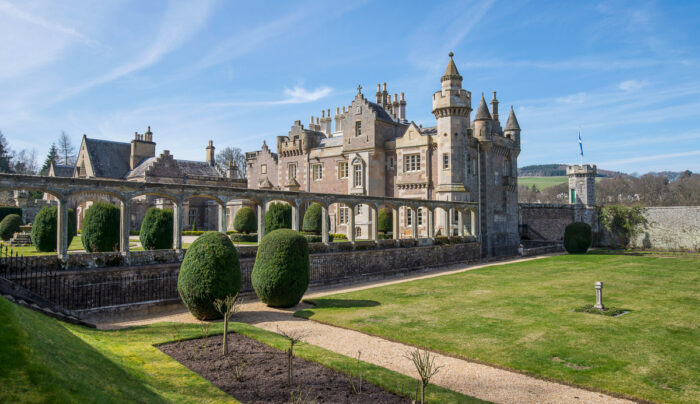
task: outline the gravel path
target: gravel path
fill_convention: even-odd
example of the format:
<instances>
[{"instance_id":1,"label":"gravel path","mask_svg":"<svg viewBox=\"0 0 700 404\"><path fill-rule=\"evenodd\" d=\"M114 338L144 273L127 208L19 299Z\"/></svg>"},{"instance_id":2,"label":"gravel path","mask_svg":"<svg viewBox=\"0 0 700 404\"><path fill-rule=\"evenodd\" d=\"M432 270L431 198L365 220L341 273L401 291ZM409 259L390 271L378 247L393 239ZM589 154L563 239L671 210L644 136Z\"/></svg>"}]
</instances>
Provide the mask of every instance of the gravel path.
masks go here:
<instances>
[{"instance_id":1,"label":"gravel path","mask_svg":"<svg viewBox=\"0 0 700 404\"><path fill-rule=\"evenodd\" d=\"M470 396L497 403L632 403L630 401L609 396L603 394L548 381L501 369L443 355L436 354L436 363L445 367L433 378L435 384ZM243 304L241 313L236 316L235 320L253 325L274 332L278 330L288 331L299 330L309 335L304 341L353 358L361 351L361 360L416 378L417 375L412 363L402 356L415 348L381 338L312 321L293 317L295 311L312 306L303 303L291 309L272 309L256 301ZM449 270L438 273L383 282L317 291L307 294L307 298L429 277L470 270L491 265L500 265L520 260L511 260L504 262L475 266L453 267ZM187 322L198 322L187 311L172 314L115 323L98 324L100 328L111 329L164 321ZM522 260L538 259L530 258Z\"/></svg>"}]
</instances>

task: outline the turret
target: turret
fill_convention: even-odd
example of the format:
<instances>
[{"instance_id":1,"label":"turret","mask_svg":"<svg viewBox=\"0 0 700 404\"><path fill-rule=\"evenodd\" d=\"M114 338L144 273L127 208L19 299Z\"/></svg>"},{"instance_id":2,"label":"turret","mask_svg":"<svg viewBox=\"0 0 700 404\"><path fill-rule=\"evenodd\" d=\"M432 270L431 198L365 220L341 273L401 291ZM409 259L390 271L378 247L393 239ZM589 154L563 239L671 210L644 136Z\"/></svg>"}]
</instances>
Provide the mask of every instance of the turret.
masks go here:
<instances>
[{"instance_id":1,"label":"turret","mask_svg":"<svg viewBox=\"0 0 700 404\"><path fill-rule=\"evenodd\" d=\"M215 148L213 145L213 141L209 139L206 149L206 161L210 166L214 166L215 162Z\"/></svg>"},{"instance_id":2,"label":"turret","mask_svg":"<svg viewBox=\"0 0 700 404\"><path fill-rule=\"evenodd\" d=\"M474 118L474 136L480 140L484 140L487 141L492 139L491 130L492 118L489 112L483 93L482 92L480 103L477 109L476 114Z\"/></svg>"},{"instance_id":3,"label":"turret","mask_svg":"<svg viewBox=\"0 0 700 404\"><path fill-rule=\"evenodd\" d=\"M509 115L504 131L504 135L508 138L514 140L519 147L520 144L520 136L521 130L517 119L512 106L511 106Z\"/></svg>"},{"instance_id":4,"label":"turret","mask_svg":"<svg viewBox=\"0 0 700 404\"><path fill-rule=\"evenodd\" d=\"M441 78L441 90L433 94L433 113L437 120L437 132L435 139L437 143L438 171L438 181L436 189L439 199L458 200L466 200L466 193L465 162L468 139L469 119L471 111L471 100L468 92L461 88L462 78L458 71L453 59L453 54L451 51L445 73Z\"/></svg>"},{"instance_id":5,"label":"turret","mask_svg":"<svg viewBox=\"0 0 700 404\"><path fill-rule=\"evenodd\" d=\"M130 169L134 169L138 165L145 159L155 156L155 144L152 139L153 134L149 125L147 131L143 134L135 133L134 138L131 142L130 163Z\"/></svg>"}]
</instances>

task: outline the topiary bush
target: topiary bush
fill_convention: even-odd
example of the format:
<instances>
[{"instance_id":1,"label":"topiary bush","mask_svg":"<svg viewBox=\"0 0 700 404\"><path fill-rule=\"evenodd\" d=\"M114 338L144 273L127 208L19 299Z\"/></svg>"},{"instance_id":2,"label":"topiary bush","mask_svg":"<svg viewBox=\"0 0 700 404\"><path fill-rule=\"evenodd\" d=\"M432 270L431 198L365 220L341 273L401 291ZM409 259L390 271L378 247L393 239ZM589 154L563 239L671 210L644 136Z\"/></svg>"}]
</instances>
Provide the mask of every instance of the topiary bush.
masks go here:
<instances>
[{"instance_id":1,"label":"topiary bush","mask_svg":"<svg viewBox=\"0 0 700 404\"><path fill-rule=\"evenodd\" d=\"M233 226L236 231L242 233L248 234L257 232L257 219L255 211L251 207L244 206L239 209L234 217L234 221Z\"/></svg>"},{"instance_id":2,"label":"topiary bush","mask_svg":"<svg viewBox=\"0 0 700 404\"><path fill-rule=\"evenodd\" d=\"M165 249L170 249L173 245L173 214L172 210L168 209L148 208L141 224L141 229L139 234L139 238L144 249L148 250Z\"/></svg>"},{"instance_id":3,"label":"topiary bush","mask_svg":"<svg viewBox=\"0 0 700 404\"><path fill-rule=\"evenodd\" d=\"M49 252L56 251L57 243L57 206L44 206L37 214L32 225L30 236L33 244L38 252ZM71 244L72 240L76 233L76 227L77 221L74 209L68 209L67 215L68 217L67 247Z\"/></svg>"},{"instance_id":4,"label":"topiary bush","mask_svg":"<svg viewBox=\"0 0 700 404\"><path fill-rule=\"evenodd\" d=\"M82 237L82 245L87 252L110 252L119 250L120 224L120 209L112 204L104 202L94 202L86 211L83 222L81 235Z\"/></svg>"},{"instance_id":5,"label":"topiary bush","mask_svg":"<svg viewBox=\"0 0 700 404\"><path fill-rule=\"evenodd\" d=\"M378 232L386 234L393 231L393 213L391 209L387 208L383 208L379 210L377 220L377 228Z\"/></svg>"},{"instance_id":6,"label":"topiary bush","mask_svg":"<svg viewBox=\"0 0 700 404\"><path fill-rule=\"evenodd\" d=\"M278 203L276 202L269 205L265 217L265 233L269 233L275 230L284 228L291 229L292 219L292 210L290 205L283 203Z\"/></svg>"},{"instance_id":7,"label":"topiary bush","mask_svg":"<svg viewBox=\"0 0 700 404\"><path fill-rule=\"evenodd\" d=\"M195 240L187 250L181 266L178 278L177 289L182 300L192 314L200 320L208 320L217 319L222 317L214 306L214 300L236 295L241 289L241 274L238 256L236 249L226 235L218 232L211 231L204 234Z\"/></svg>"},{"instance_id":8,"label":"topiary bush","mask_svg":"<svg viewBox=\"0 0 700 404\"><path fill-rule=\"evenodd\" d=\"M15 214L8 215L0 221L0 238L5 241L7 241L11 239L15 233L19 232L20 228L23 224L22 219L19 215Z\"/></svg>"},{"instance_id":9,"label":"topiary bush","mask_svg":"<svg viewBox=\"0 0 700 404\"><path fill-rule=\"evenodd\" d=\"M592 239L591 226L586 223L580 222L576 222L566 225L564 239L564 246L567 252L571 254L582 254L586 253L591 244Z\"/></svg>"},{"instance_id":10,"label":"topiary bush","mask_svg":"<svg viewBox=\"0 0 700 404\"><path fill-rule=\"evenodd\" d=\"M267 234L259 244L253 270L251 276L252 285L257 295L261 301L272 307L290 307L299 303L309 284L309 248L306 238L298 232L286 229L280 229Z\"/></svg>"},{"instance_id":11,"label":"topiary bush","mask_svg":"<svg viewBox=\"0 0 700 404\"><path fill-rule=\"evenodd\" d=\"M15 214L20 216L21 218L22 216L22 209L18 207L12 206L0 206L0 221L1 221L7 216L11 214Z\"/></svg>"},{"instance_id":12,"label":"topiary bush","mask_svg":"<svg viewBox=\"0 0 700 404\"><path fill-rule=\"evenodd\" d=\"M322 231L322 207L319 203L314 203L309 206L304 215L302 227L302 231L311 233L316 234L320 234Z\"/></svg>"}]
</instances>

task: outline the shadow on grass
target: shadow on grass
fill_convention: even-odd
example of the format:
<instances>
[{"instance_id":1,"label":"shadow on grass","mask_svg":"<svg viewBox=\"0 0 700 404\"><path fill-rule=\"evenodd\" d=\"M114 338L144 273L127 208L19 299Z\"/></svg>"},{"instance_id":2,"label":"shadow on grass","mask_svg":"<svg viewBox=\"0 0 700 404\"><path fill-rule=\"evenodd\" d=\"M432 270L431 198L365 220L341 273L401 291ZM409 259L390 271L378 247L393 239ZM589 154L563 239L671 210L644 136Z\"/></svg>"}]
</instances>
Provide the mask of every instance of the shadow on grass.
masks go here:
<instances>
[{"instance_id":1,"label":"shadow on grass","mask_svg":"<svg viewBox=\"0 0 700 404\"><path fill-rule=\"evenodd\" d=\"M314 305L314 308L349 308L372 307L380 306L379 302L372 300L335 299L331 299L319 298L317 299L304 299L304 302ZM316 313L312 310L305 309L294 312L294 316L307 319L311 317Z\"/></svg>"}]
</instances>

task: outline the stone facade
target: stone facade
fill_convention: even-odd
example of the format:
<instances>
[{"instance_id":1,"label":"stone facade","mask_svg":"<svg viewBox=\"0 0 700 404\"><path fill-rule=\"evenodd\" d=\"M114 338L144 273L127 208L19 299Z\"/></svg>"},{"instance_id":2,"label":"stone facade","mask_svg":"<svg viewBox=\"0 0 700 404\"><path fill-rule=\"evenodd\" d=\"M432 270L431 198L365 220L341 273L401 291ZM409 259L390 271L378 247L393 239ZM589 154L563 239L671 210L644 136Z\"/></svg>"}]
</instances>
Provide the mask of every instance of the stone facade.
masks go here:
<instances>
[{"instance_id":1,"label":"stone facade","mask_svg":"<svg viewBox=\"0 0 700 404\"><path fill-rule=\"evenodd\" d=\"M649 207L642 210L647 223L641 226L637 235L630 241L630 245L634 248L656 249L680 251L700 251L700 206L680 206L676 207ZM607 237L603 237L600 244L607 247Z\"/></svg>"},{"instance_id":2,"label":"stone facade","mask_svg":"<svg viewBox=\"0 0 700 404\"><path fill-rule=\"evenodd\" d=\"M567 173L569 185L569 192L568 196L570 204L582 204L588 206L594 206L596 202L595 195L595 180L597 173L596 165L583 164L585 165L571 165L567 166Z\"/></svg>"},{"instance_id":3,"label":"stone facade","mask_svg":"<svg viewBox=\"0 0 700 404\"><path fill-rule=\"evenodd\" d=\"M458 211L434 211L421 206L398 208L394 227L401 237L430 237L434 235L463 234L465 227L472 227L473 220L486 255L515 254L518 247L517 214L517 158L520 151L520 129L512 107L504 129L501 125L498 108L499 102L494 91L490 111L482 93L476 113L472 121L472 94L462 88L462 79L451 55L445 73L441 78L441 87L432 97L436 125L424 127L406 119L406 102L404 94L391 96L384 85L378 85L374 103L364 97L361 86L348 107L336 108L333 118L330 109L322 112L321 117L312 118L307 128L296 120L287 135L277 137L276 152L271 151L265 142L260 150L246 153L248 184L249 188L395 197L422 200L467 201L477 203L480 209L465 217ZM328 206L332 231L360 238L369 235L373 220L371 210L362 205L336 205Z\"/></svg>"}]
</instances>

